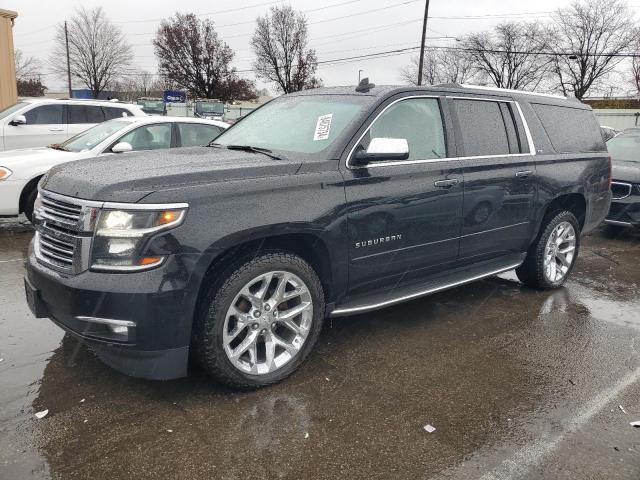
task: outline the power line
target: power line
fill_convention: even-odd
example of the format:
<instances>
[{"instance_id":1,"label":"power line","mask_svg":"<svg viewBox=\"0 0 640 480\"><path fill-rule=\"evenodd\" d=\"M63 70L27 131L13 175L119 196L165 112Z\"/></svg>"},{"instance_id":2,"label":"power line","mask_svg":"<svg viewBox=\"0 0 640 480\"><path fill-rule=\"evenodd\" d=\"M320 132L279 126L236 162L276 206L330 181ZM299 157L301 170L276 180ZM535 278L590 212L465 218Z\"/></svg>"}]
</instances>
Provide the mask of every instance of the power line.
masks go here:
<instances>
[{"instance_id":1,"label":"power line","mask_svg":"<svg viewBox=\"0 0 640 480\"><path fill-rule=\"evenodd\" d=\"M337 7L364 1L365 0L350 0L342 2L313 9L307 10L302 11L302 13L311 13L332 8ZM242 25L251 24L255 23L255 18L251 20L221 25L216 24L215 27L216 29L229 27L233 27ZM128 34L131 36L154 35L158 32L142 32L138 33ZM389 6L384 8L390 8ZM343 16L338 18L344 18ZM201 16L206 14L202 14Z\"/></svg>"}]
</instances>

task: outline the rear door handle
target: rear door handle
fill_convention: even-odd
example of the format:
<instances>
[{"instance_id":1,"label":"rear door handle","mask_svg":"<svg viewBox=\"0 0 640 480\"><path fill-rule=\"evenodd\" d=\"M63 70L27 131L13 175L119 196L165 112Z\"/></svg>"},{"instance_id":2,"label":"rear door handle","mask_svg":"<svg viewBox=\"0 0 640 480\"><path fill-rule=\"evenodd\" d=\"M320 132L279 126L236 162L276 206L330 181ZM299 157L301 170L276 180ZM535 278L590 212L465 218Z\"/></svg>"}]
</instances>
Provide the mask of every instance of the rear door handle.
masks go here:
<instances>
[{"instance_id":1,"label":"rear door handle","mask_svg":"<svg viewBox=\"0 0 640 480\"><path fill-rule=\"evenodd\" d=\"M440 188L450 188L460 183L460 179L448 179L444 180L439 180L434 182L434 186Z\"/></svg>"},{"instance_id":2,"label":"rear door handle","mask_svg":"<svg viewBox=\"0 0 640 480\"><path fill-rule=\"evenodd\" d=\"M53 128L48 131L53 132L63 132L64 130L63 128L55 129L57 128Z\"/></svg>"},{"instance_id":3,"label":"rear door handle","mask_svg":"<svg viewBox=\"0 0 640 480\"><path fill-rule=\"evenodd\" d=\"M524 171L520 171L516 172L515 176L519 178L526 178L531 176L535 173L531 170L526 170Z\"/></svg>"}]
</instances>

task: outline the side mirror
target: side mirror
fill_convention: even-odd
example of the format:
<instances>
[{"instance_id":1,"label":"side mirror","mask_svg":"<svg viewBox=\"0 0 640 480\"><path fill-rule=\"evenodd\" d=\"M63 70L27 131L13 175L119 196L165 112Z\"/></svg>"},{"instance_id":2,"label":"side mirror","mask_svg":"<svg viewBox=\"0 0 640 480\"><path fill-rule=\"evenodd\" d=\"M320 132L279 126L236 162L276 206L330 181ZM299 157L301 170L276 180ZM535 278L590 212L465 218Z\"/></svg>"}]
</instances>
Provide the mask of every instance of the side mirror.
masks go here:
<instances>
[{"instance_id":1,"label":"side mirror","mask_svg":"<svg viewBox=\"0 0 640 480\"><path fill-rule=\"evenodd\" d=\"M133 149L131 144L127 142L119 142L111 148L111 152L116 153L123 153L132 151Z\"/></svg>"},{"instance_id":2,"label":"side mirror","mask_svg":"<svg viewBox=\"0 0 640 480\"><path fill-rule=\"evenodd\" d=\"M22 125L26 125L27 123L26 117L23 115L17 115L13 117L9 123L9 125L15 126Z\"/></svg>"},{"instance_id":3,"label":"side mirror","mask_svg":"<svg viewBox=\"0 0 640 480\"><path fill-rule=\"evenodd\" d=\"M367 150L361 150L356 152L353 158L356 165L364 165L372 162L387 161L405 160L409 158L409 147L406 139L398 138L372 138L367 149Z\"/></svg>"}]
</instances>

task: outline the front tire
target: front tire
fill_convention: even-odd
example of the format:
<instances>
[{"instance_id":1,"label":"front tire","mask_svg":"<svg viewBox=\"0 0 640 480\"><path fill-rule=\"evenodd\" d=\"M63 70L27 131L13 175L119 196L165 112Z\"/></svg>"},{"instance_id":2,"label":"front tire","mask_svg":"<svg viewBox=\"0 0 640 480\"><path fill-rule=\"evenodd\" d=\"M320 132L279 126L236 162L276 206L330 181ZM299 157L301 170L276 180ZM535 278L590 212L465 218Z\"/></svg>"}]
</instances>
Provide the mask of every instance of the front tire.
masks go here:
<instances>
[{"instance_id":1,"label":"front tire","mask_svg":"<svg viewBox=\"0 0 640 480\"><path fill-rule=\"evenodd\" d=\"M527 286L539 289L553 289L562 286L572 271L579 253L580 241L580 231L579 224L574 214L568 211L559 211L548 217L535 241L530 247L524 262L516 271L518 278Z\"/></svg>"},{"instance_id":2,"label":"front tire","mask_svg":"<svg viewBox=\"0 0 640 480\"><path fill-rule=\"evenodd\" d=\"M219 381L234 388L245 389L257 388L279 382L295 371L305 359L316 342L322 326L325 306L323 289L316 273L310 265L298 256L288 252L272 251L253 257L246 257L233 264L223 272L217 281L213 281L198 308L193 345L198 361L209 374Z\"/></svg>"},{"instance_id":3,"label":"front tire","mask_svg":"<svg viewBox=\"0 0 640 480\"><path fill-rule=\"evenodd\" d=\"M28 220L33 224L33 217L34 205L38 192L36 187L31 190L25 197L24 204L24 213Z\"/></svg>"}]
</instances>

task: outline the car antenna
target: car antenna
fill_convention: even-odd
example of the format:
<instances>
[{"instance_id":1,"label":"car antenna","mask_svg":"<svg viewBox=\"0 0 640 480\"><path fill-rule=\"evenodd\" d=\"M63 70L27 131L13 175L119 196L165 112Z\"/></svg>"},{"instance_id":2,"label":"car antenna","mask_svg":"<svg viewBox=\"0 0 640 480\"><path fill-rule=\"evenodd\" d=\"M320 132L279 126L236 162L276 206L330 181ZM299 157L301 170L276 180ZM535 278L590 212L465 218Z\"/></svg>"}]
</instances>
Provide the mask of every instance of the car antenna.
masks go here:
<instances>
[{"instance_id":1,"label":"car antenna","mask_svg":"<svg viewBox=\"0 0 640 480\"><path fill-rule=\"evenodd\" d=\"M367 77L361 80L355 90L360 93L365 93L375 87L375 84L369 82L369 78Z\"/></svg>"}]
</instances>

